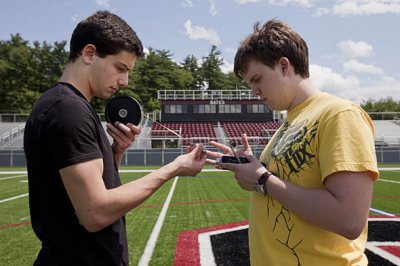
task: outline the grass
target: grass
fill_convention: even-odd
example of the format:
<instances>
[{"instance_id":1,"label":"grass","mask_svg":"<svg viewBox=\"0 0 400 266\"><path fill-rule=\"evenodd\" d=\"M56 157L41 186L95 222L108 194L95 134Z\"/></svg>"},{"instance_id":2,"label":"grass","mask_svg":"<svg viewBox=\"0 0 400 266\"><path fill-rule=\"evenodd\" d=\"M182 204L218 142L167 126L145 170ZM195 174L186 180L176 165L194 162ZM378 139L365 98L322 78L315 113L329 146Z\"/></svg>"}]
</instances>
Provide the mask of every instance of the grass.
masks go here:
<instances>
[{"instance_id":1,"label":"grass","mask_svg":"<svg viewBox=\"0 0 400 266\"><path fill-rule=\"evenodd\" d=\"M374 185L372 204L372 208L373 208L400 215L400 171L390 171L380 171L380 180L382 181L377 181ZM399 183L387 182L384 180L394 181Z\"/></svg>"},{"instance_id":2,"label":"grass","mask_svg":"<svg viewBox=\"0 0 400 266\"><path fill-rule=\"evenodd\" d=\"M173 265L176 241L179 233L184 231L248 220L249 199L250 193L240 189L230 172L203 172L197 177L180 177L178 181L161 231L157 241L152 260L149 265ZM40 247L40 243L35 236L29 224L30 219L28 205L28 197L24 197L14 200L0 203L0 255L0 265L32 265ZM171 181L162 187L150 198L140 206L126 215L130 258L130 265L137 265L169 192L173 182ZM400 183L377 181L374 186L372 208L391 213L400 214ZM9 179L3 179L11 175L0 175L0 200L27 193L28 189L25 176L15 175L20 177ZM380 179L400 182L400 171L382 170ZM145 173L121 173L122 182L125 183L145 175ZM144 169L139 167L123 167L123 169ZM391 164L383 166L392 167L400 166ZM380 215L371 211L370 215ZM157 167L145 167L150 170Z\"/></svg>"}]
</instances>

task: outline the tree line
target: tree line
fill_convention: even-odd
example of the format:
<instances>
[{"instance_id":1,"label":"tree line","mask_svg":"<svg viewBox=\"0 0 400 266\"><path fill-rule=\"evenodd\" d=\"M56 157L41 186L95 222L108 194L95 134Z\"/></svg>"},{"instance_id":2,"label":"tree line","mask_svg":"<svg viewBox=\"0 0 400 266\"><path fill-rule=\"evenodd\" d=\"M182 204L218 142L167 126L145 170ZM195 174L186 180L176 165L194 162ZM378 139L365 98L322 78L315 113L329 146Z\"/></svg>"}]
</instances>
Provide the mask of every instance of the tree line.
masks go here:
<instances>
[{"instance_id":1,"label":"tree line","mask_svg":"<svg viewBox=\"0 0 400 266\"><path fill-rule=\"evenodd\" d=\"M220 69L223 64L220 52L216 46L212 46L208 55L202 58L201 63L192 55L186 56L181 63L175 62L172 58L173 54L167 50L149 48L148 54L143 58L138 59L134 69L129 76L129 86L118 93L135 97L142 105L146 113L160 108L157 96L157 90L198 90L202 89L219 90L248 89L247 85L236 77L233 72L225 73ZM35 41L32 46L17 33L8 40L0 41L0 113L28 113L36 99L46 90L54 85L59 79L68 61L68 53L66 49L66 41L52 43ZM105 107L105 101L98 99L92 99L92 105L99 111L103 111Z\"/></svg>"},{"instance_id":2,"label":"tree line","mask_svg":"<svg viewBox=\"0 0 400 266\"><path fill-rule=\"evenodd\" d=\"M249 89L246 83L236 77L233 72L225 73L220 69L224 62L217 47L212 45L209 54L200 61L192 55L186 56L181 62L177 62L172 59L173 54L167 50L150 48L146 57L138 60L133 71L129 74L129 86L118 93L128 95L136 98L142 105L146 112L151 112L160 108L157 98L157 90L224 90ZM36 40L31 46L19 33L11 35L10 40L0 40L0 113L29 113L33 104L43 92L54 85L60 77L68 61L68 52L66 48L67 41L56 42L52 44L45 41L41 43ZM367 112L400 112L400 103L390 98L364 101L361 105ZM98 99L93 99L92 104L97 111L103 111L105 107L105 101Z\"/></svg>"}]
</instances>

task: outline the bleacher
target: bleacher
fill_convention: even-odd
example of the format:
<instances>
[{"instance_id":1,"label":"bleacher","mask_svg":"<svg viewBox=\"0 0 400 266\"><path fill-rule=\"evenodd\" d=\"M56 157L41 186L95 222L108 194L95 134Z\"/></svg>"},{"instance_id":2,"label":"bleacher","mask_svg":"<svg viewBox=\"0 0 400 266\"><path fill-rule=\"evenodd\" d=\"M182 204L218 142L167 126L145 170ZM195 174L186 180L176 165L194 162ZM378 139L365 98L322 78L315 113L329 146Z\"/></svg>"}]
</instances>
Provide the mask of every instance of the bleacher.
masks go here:
<instances>
[{"instance_id":1,"label":"bleacher","mask_svg":"<svg viewBox=\"0 0 400 266\"><path fill-rule=\"evenodd\" d=\"M223 138L227 138L230 142L234 142L237 144L241 144L240 138L243 133L246 133L250 140L254 140L252 144L265 145L270 138L280 126L280 122L226 122L222 123L202 122L167 122L165 123L153 123L151 127L151 138L156 139L179 138L179 136L183 136L183 141L181 145L186 146L192 143L202 143L207 145L210 140L219 141L224 143L226 142ZM222 136L217 137L216 131L219 129L222 130ZM170 129L169 131L166 127Z\"/></svg>"},{"instance_id":2,"label":"bleacher","mask_svg":"<svg viewBox=\"0 0 400 266\"><path fill-rule=\"evenodd\" d=\"M187 146L193 143L199 143L208 144L212 140L216 141L217 139L216 134L214 130L214 126L212 122L170 122L166 123L152 123L151 130L151 137L156 139L169 138L177 138L182 137L182 145Z\"/></svg>"},{"instance_id":3,"label":"bleacher","mask_svg":"<svg viewBox=\"0 0 400 266\"><path fill-rule=\"evenodd\" d=\"M396 120L373 120L373 122L375 130L375 141L376 145L380 145L384 146L391 145L400 145L400 124L398 124Z\"/></svg>"},{"instance_id":4,"label":"bleacher","mask_svg":"<svg viewBox=\"0 0 400 266\"><path fill-rule=\"evenodd\" d=\"M276 122L225 122L221 123L205 122L168 122L161 124L169 128L183 138L180 138L175 134L156 123L151 123L147 134L141 139L181 139L180 145L187 146L193 143L202 143L206 145L212 140L228 143L220 138L225 138L230 142L234 142L241 145L241 134L246 133L252 145L265 145L282 123ZM377 146L400 145L400 126L398 121L386 120L373 120L375 131L375 142ZM0 122L0 149L23 149L23 135L25 123ZM224 136L217 136L218 128L222 131ZM105 130L105 121L103 125ZM112 142L111 136L109 139Z\"/></svg>"},{"instance_id":5,"label":"bleacher","mask_svg":"<svg viewBox=\"0 0 400 266\"><path fill-rule=\"evenodd\" d=\"M3 147L15 147L19 149L23 148L23 134L25 126L25 123L13 122L3 122L1 123L0 124L0 146Z\"/></svg>"},{"instance_id":6,"label":"bleacher","mask_svg":"<svg viewBox=\"0 0 400 266\"><path fill-rule=\"evenodd\" d=\"M223 127L225 131L228 138L234 140L237 144L241 144L241 134L246 133L249 138L254 140L259 139L259 141L255 143L249 143L252 144L256 144L263 145L267 144L267 142L281 125L281 123L277 122L224 122Z\"/></svg>"}]
</instances>

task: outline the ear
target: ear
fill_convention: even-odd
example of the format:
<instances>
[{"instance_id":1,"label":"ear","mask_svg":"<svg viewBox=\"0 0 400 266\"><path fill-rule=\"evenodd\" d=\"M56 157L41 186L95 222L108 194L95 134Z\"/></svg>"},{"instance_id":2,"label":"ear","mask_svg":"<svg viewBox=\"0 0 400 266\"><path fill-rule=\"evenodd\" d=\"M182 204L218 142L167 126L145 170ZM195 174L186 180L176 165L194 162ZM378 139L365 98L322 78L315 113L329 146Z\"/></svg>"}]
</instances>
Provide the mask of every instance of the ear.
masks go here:
<instances>
[{"instance_id":1,"label":"ear","mask_svg":"<svg viewBox=\"0 0 400 266\"><path fill-rule=\"evenodd\" d=\"M284 57L283 57L281 58L280 58L278 62L279 64L278 66L282 72L283 75L286 75L288 73L290 66L290 62L288 58Z\"/></svg>"},{"instance_id":2,"label":"ear","mask_svg":"<svg viewBox=\"0 0 400 266\"><path fill-rule=\"evenodd\" d=\"M92 44L87 44L82 50L81 54L82 56L83 61L87 64L91 64L93 60L93 58L96 53L96 47Z\"/></svg>"}]
</instances>

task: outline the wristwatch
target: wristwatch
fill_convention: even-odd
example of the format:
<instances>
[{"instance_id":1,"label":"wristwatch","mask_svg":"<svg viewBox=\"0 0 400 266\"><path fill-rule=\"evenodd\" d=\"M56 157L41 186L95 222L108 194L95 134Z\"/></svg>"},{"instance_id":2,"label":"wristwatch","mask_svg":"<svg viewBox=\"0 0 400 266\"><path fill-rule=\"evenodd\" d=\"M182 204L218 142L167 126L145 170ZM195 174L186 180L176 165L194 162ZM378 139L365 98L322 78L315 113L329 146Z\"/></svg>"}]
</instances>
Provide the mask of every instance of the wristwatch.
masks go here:
<instances>
[{"instance_id":1,"label":"wristwatch","mask_svg":"<svg viewBox=\"0 0 400 266\"><path fill-rule=\"evenodd\" d=\"M254 188L257 193L261 196L265 197L267 193L265 186L266 183L268 179L272 174L271 172L267 170L267 171L262 174L258 180L256 184L254 184Z\"/></svg>"}]
</instances>

